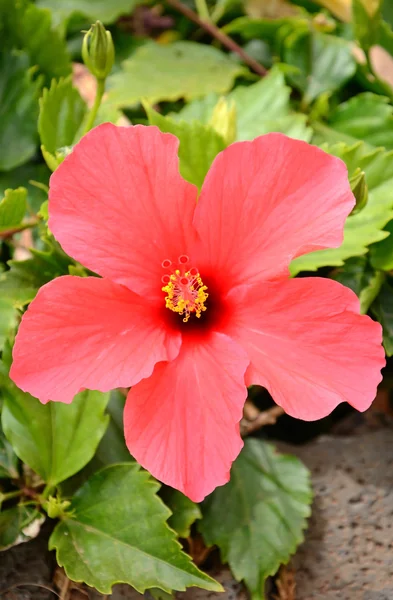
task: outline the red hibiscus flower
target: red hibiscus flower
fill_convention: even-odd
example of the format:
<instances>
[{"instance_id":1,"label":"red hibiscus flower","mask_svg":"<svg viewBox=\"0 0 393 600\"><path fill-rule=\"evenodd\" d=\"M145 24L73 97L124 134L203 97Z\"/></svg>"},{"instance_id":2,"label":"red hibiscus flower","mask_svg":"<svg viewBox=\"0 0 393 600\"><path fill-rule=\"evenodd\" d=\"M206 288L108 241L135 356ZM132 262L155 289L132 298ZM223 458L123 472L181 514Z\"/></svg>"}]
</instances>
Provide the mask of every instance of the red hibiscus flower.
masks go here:
<instances>
[{"instance_id":1,"label":"red hibiscus flower","mask_svg":"<svg viewBox=\"0 0 393 600\"><path fill-rule=\"evenodd\" d=\"M354 205L344 163L314 147L279 134L268 134L250 142L235 143L216 157L198 198L197 188L181 178L178 168L178 139L153 127L136 126L122 129L105 123L86 135L50 178L49 227L66 252L103 278L66 276L57 278L41 288L23 318L15 343L11 376L17 385L42 400L69 402L83 388L105 391L118 387L132 387L125 406L125 438L131 454L156 477L197 501L228 480L230 467L243 445L238 430L248 385L264 385L288 414L310 421L327 415L344 400L363 412L374 398L384 362L380 325L360 313L356 294L333 280L318 278L289 279L288 265L295 256L323 248L341 245L344 221Z\"/></svg>"}]
</instances>

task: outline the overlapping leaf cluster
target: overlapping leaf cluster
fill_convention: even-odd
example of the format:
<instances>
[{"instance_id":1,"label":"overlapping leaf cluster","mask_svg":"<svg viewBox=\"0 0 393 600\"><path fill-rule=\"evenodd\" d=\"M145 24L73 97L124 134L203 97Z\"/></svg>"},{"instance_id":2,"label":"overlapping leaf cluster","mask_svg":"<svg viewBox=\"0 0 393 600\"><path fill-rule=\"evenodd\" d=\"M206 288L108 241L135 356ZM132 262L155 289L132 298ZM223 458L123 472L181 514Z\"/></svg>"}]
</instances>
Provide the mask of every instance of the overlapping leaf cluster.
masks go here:
<instances>
[{"instance_id":1,"label":"overlapping leaf cluster","mask_svg":"<svg viewBox=\"0 0 393 600\"><path fill-rule=\"evenodd\" d=\"M206 6L211 25L216 22L253 58L262 62L270 73L261 79L238 56L215 42L185 18L168 7L165 28L158 22L163 8L135 0L66 0L0 0L0 342L2 354L0 377L0 549L29 539L46 518L60 518L48 542L70 579L82 581L108 595L116 582L126 582L140 591L159 588L167 592L193 586L219 591L221 586L197 567L178 542L199 530L207 545L217 545L238 580L244 580L254 598L264 598L264 580L288 560L302 539L312 495L307 471L294 457L282 456L260 439L250 439L233 467L231 483L215 492L199 507L176 491L158 485L128 454L122 436L123 393L81 392L71 405L43 404L16 388L8 377L12 344L20 317L41 286L62 274L87 275L84 269L65 254L47 228L47 193L49 176L82 135L94 95L94 79L80 69L81 31L98 18L111 29L118 56L95 122L150 123L180 139L180 171L185 178L200 187L215 156L230 143L275 131L317 144L345 161L359 205L346 222L344 240L340 248L315 252L294 260L291 273L312 272L339 280L358 294L363 312L370 312L383 326L386 353L393 355L393 84L377 66L375 47L381 47L393 63L392 15L382 3L353 0L352 13L347 2L270 2L218 0ZM138 29L137 23L153 21L159 25Z\"/></svg>"}]
</instances>

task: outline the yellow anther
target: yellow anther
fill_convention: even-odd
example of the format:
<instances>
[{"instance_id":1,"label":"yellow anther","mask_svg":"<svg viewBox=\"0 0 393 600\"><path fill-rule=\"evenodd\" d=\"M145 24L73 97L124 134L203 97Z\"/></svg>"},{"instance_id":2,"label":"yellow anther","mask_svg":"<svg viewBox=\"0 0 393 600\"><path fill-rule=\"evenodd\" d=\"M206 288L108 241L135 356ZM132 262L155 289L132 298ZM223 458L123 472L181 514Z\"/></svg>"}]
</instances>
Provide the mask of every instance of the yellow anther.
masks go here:
<instances>
[{"instance_id":1,"label":"yellow anther","mask_svg":"<svg viewBox=\"0 0 393 600\"><path fill-rule=\"evenodd\" d=\"M179 270L176 270L169 278L169 282L161 289L167 294L165 298L166 308L183 316L183 322L187 322L192 314L200 319L202 312L206 311L205 303L208 297L207 288L203 283L199 273L194 274L192 271L187 271L183 276Z\"/></svg>"}]
</instances>

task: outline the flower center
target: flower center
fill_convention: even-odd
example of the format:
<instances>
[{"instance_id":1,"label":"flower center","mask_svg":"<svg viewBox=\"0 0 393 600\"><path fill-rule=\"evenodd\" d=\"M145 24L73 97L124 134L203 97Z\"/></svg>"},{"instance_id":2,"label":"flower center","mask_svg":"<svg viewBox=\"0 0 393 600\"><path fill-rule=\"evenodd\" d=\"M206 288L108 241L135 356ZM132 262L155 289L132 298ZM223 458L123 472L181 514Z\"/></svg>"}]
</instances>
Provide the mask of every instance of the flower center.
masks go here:
<instances>
[{"instance_id":1,"label":"flower center","mask_svg":"<svg viewBox=\"0 0 393 600\"><path fill-rule=\"evenodd\" d=\"M205 303L208 297L206 292L207 288L203 283L200 275L198 271L195 267L190 268L188 255L181 255L178 260L178 264L174 265L168 258L162 262L162 267L170 272L162 277L162 281L165 285L161 289L167 294L165 298L166 307L174 312L183 316L183 322L187 322L192 314L199 318L206 309Z\"/></svg>"}]
</instances>

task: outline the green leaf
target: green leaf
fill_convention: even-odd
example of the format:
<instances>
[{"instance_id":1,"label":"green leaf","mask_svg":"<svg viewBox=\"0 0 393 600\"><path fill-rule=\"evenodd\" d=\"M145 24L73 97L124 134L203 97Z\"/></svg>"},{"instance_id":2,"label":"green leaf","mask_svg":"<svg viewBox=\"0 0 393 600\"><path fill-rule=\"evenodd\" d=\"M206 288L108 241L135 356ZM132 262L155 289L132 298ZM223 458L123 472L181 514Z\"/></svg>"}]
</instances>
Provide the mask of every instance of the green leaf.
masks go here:
<instances>
[{"instance_id":1,"label":"green leaf","mask_svg":"<svg viewBox=\"0 0 393 600\"><path fill-rule=\"evenodd\" d=\"M16 325L17 321L17 317L14 306L11 299L10 300L5 293L4 297L1 293L0 298L0 349L1 351L8 337L12 330ZM0 293L3 292L0 288Z\"/></svg>"},{"instance_id":2,"label":"green leaf","mask_svg":"<svg viewBox=\"0 0 393 600\"><path fill-rule=\"evenodd\" d=\"M53 486L68 478L81 469L91 460L108 424L108 418L104 413L110 395L94 391L83 391L76 396L71 404L51 402L44 405L28 394L21 391L12 384L4 389L5 400L2 413L2 425L5 434L19 458L41 476L44 481Z\"/></svg>"},{"instance_id":3,"label":"green leaf","mask_svg":"<svg viewBox=\"0 0 393 600\"><path fill-rule=\"evenodd\" d=\"M19 225L22 221L25 215L27 207L27 189L20 187L14 190L9 189L5 191L4 197L0 203L0 233L5 230L12 229L12 227Z\"/></svg>"},{"instance_id":4,"label":"green leaf","mask_svg":"<svg viewBox=\"0 0 393 600\"><path fill-rule=\"evenodd\" d=\"M137 462L109 466L95 474L83 485L73 498L70 509L73 511L68 518L57 525L49 541L49 549L56 549L57 564L64 567L67 575L72 581L83 581L104 594L110 594L114 583L128 583L142 593L148 588L157 587L165 591L182 590L189 586L198 586L208 590L221 591L221 586L198 569L181 549L173 531L165 524L170 512L156 494L159 485L151 480L148 473L141 470Z\"/></svg>"},{"instance_id":5,"label":"green leaf","mask_svg":"<svg viewBox=\"0 0 393 600\"><path fill-rule=\"evenodd\" d=\"M370 249L370 256L371 263L374 268L383 270L384 271L388 271L393 270L393 221L391 221L385 226L385 231L389 233L388 237L381 241L373 245Z\"/></svg>"},{"instance_id":6,"label":"green leaf","mask_svg":"<svg viewBox=\"0 0 393 600\"><path fill-rule=\"evenodd\" d=\"M18 458L14 452L11 446L5 437L1 427L0 428L0 479L5 478L16 479L19 477L18 466Z\"/></svg>"},{"instance_id":7,"label":"green leaf","mask_svg":"<svg viewBox=\"0 0 393 600\"><path fill-rule=\"evenodd\" d=\"M324 142L330 143L343 142L351 145L359 139L374 147L382 146L389 150L393 148L393 107L389 104L389 99L369 92L365 92L354 97L337 107L330 115L328 121L328 127L318 123L313 125L317 135L313 142L317 144Z\"/></svg>"},{"instance_id":8,"label":"green leaf","mask_svg":"<svg viewBox=\"0 0 393 600\"><path fill-rule=\"evenodd\" d=\"M202 507L203 517L199 527L208 545L216 544L220 549L223 560L228 563L236 579L244 581L255 600L264 598L264 585L267 577L276 573L280 565L287 562L297 547L303 540L303 531L306 526L306 519L310 514L310 505L312 497L308 471L298 459L292 456L277 454L272 446L260 440L247 439L244 448L232 467L230 482L223 487L217 488L208 498Z\"/></svg>"},{"instance_id":9,"label":"green leaf","mask_svg":"<svg viewBox=\"0 0 393 600\"><path fill-rule=\"evenodd\" d=\"M76 135L81 125L86 112L86 105L79 93L72 85L71 77L57 81L53 79L49 89L44 89L43 94L40 100L40 108L38 124L38 129L41 141L47 151L53 154L60 148L72 145Z\"/></svg>"},{"instance_id":10,"label":"green leaf","mask_svg":"<svg viewBox=\"0 0 393 600\"><path fill-rule=\"evenodd\" d=\"M193 502L183 494L177 490L165 487L162 491L161 496L166 504L171 510L172 514L168 521L168 525L178 533L179 537L186 538L190 536L191 526L198 519L202 519L202 514L198 505Z\"/></svg>"},{"instance_id":11,"label":"green leaf","mask_svg":"<svg viewBox=\"0 0 393 600\"><path fill-rule=\"evenodd\" d=\"M166 46L151 42L141 47L128 59L123 62L121 71L109 77L108 82L109 89L108 102L118 107L129 107L134 105L143 98L152 104L166 100L173 101L182 98L189 100L212 92L225 93L232 87L235 77L246 72L245 68L232 60L225 54L214 47L188 41L179 41Z\"/></svg>"},{"instance_id":12,"label":"green leaf","mask_svg":"<svg viewBox=\"0 0 393 600\"><path fill-rule=\"evenodd\" d=\"M380 292L376 300L371 307L372 312L381 324L383 329L383 341L387 356L393 356L393 278L391 278L383 284Z\"/></svg>"},{"instance_id":13,"label":"green leaf","mask_svg":"<svg viewBox=\"0 0 393 600\"><path fill-rule=\"evenodd\" d=\"M145 104L145 108L150 124L158 126L161 131L165 132L169 132L177 136L180 142L179 153L180 173L185 179L201 188L206 174L210 167L212 162L217 154L224 149L226 145L223 139L211 126L205 125L197 121L188 122L175 120L161 115Z\"/></svg>"},{"instance_id":14,"label":"green leaf","mask_svg":"<svg viewBox=\"0 0 393 600\"><path fill-rule=\"evenodd\" d=\"M42 8L47 8L51 10L55 22L59 23L70 18L75 13L85 16L91 21L99 20L106 24L114 23L121 15L130 15L138 4L140 4L140 0L116 0L114 3L107 0L38 0L37 5Z\"/></svg>"},{"instance_id":15,"label":"green leaf","mask_svg":"<svg viewBox=\"0 0 393 600\"><path fill-rule=\"evenodd\" d=\"M324 149L341 158L347 165L350 176L358 167L365 172L369 193L367 205L363 209L347 218L344 230L344 242L339 248L333 249L321 250L296 258L290 265L291 274L295 275L301 271L314 271L323 266L341 266L349 258L366 254L369 246L387 237L388 232L384 231L384 227L393 217L393 152L386 152L381 149L376 149L370 152L365 145L360 142L350 147L343 144L338 144Z\"/></svg>"},{"instance_id":16,"label":"green leaf","mask_svg":"<svg viewBox=\"0 0 393 600\"><path fill-rule=\"evenodd\" d=\"M253 85L247 86L238 86L226 96L228 103L234 102L236 107L237 121L237 140L251 140L260 135L271 132L280 132L294 138L309 141L311 137L311 129L306 126L306 115L296 113L291 110L289 99L292 90L285 83L285 79L281 69L273 68L268 75ZM218 100L218 96L212 93L204 98L195 100L187 105L172 118L190 121L197 120L208 124Z\"/></svg>"},{"instance_id":17,"label":"green leaf","mask_svg":"<svg viewBox=\"0 0 393 600\"><path fill-rule=\"evenodd\" d=\"M39 250L31 249L30 251L33 257L23 261L10 260L8 263L10 269L0 274L0 297L5 298L11 302L15 308L22 308L33 300L39 288L46 283L59 276L64 275L69 273L69 265L73 263L70 258L62 252L62 251L53 240L47 239L47 250Z\"/></svg>"},{"instance_id":18,"label":"green leaf","mask_svg":"<svg viewBox=\"0 0 393 600\"><path fill-rule=\"evenodd\" d=\"M260 135L271 132L280 132L294 138L309 141L311 137L311 131L306 125L306 115L296 113L291 110L289 101L291 90L285 83L284 75L280 70L273 68L267 76L249 87L239 86L228 95L228 100L234 101L237 109L238 121L237 119L238 140L251 140Z\"/></svg>"},{"instance_id":19,"label":"green leaf","mask_svg":"<svg viewBox=\"0 0 393 600\"><path fill-rule=\"evenodd\" d=\"M10 547L19 543L27 541L37 535L43 519L34 508L18 505L14 507L0 512L0 550L5 550Z\"/></svg>"},{"instance_id":20,"label":"green leaf","mask_svg":"<svg viewBox=\"0 0 393 600\"><path fill-rule=\"evenodd\" d=\"M40 81L32 81L31 73L28 69L29 61L26 54L17 55L5 52L0 52L0 171L8 171L28 161L35 154L38 140L36 125L38 114L38 97L40 85Z\"/></svg>"},{"instance_id":21,"label":"green leaf","mask_svg":"<svg viewBox=\"0 0 393 600\"><path fill-rule=\"evenodd\" d=\"M353 290L358 295L360 302L360 307L363 314L367 313L371 305L379 293L385 278L383 273L379 271L375 271L369 264L366 257L355 258L349 259L342 268L337 269L333 275L332 278Z\"/></svg>"},{"instance_id":22,"label":"green leaf","mask_svg":"<svg viewBox=\"0 0 393 600\"><path fill-rule=\"evenodd\" d=\"M110 399L107 408L107 413L109 417L109 423L106 431L97 448L93 461L100 468L114 463L132 461L134 460L130 454L126 446L124 436L123 414L125 403L125 397L120 391L115 390L110 393Z\"/></svg>"},{"instance_id":23,"label":"green leaf","mask_svg":"<svg viewBox=\"0 0 393 600\"><path fill-rule=\"evenodd\" d=\"M288 77L294 86L304 93L304 103L309 104L324 92L333 92L339 89L356 73L356 63L350 43L340 38L316 31L312 32L302 29L287 36L283 43L283 61L298 68L298 73L289 72Z\"/></svg>"},{"instance_id":24,"label":"green leaf","mask_svg":"<svg viewBox=\"0 0 393 600\"><path fill-rule=\"evenodd\" d=\"M47 198L47 193L43 190L48 184L50 173L44 164L37 164L27 163L8 172L0 172L0 197L4 195L6 189L11 188L13 189L23 185L27 190L29 204L36 213L43 201ZM43 188L34 186L30 181L37 182L43 186Z\"/></svg>"},{"instance_id":25,"label":"green leaf","mask_svg":"<svg viewBox=\"0 0 393 600\"><path fill-rule=\"evenodd\" d=\"M376 2L372 2L367 11L365 4L368 0L353 0L352 5L353 27L355 37L363 49L368 52L370 48L379 42L379 36L381 21L381 8Z\"/></svg>"}]
</instances>

